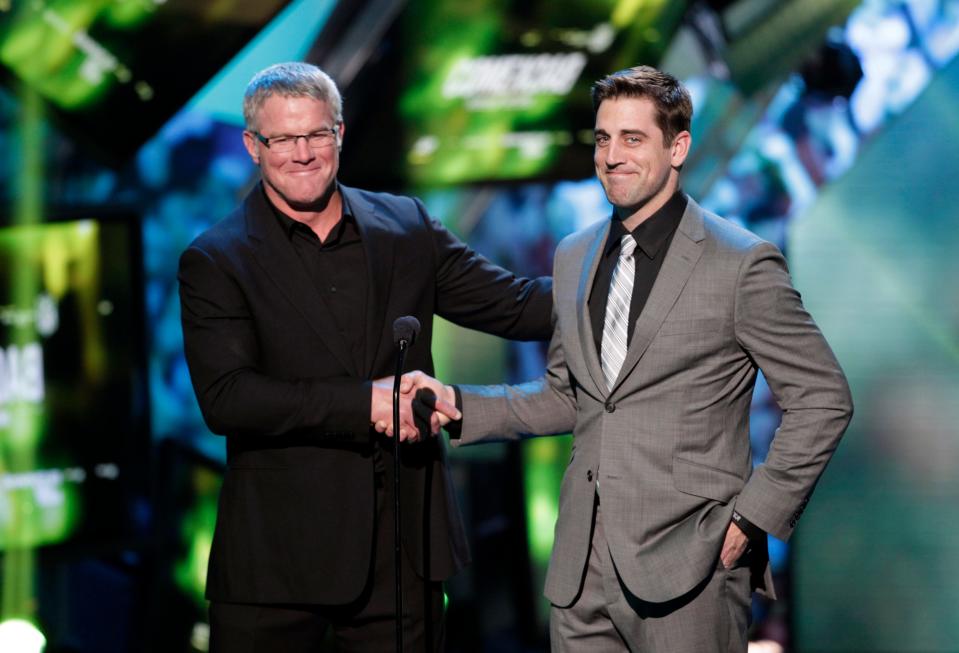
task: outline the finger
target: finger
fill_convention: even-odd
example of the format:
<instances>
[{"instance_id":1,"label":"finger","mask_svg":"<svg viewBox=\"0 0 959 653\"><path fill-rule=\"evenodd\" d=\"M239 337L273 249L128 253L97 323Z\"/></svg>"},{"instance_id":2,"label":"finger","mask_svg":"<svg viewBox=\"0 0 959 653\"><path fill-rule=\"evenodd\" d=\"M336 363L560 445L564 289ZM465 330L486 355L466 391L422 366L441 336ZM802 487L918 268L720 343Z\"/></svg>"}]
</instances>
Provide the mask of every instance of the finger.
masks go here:
<instances>
[{"instance_id":1,"label":"finger","mask_svg":"<svg viewBox=\"0 0 959 653\"><path fill-rule=\"evenodd\" d=\"M418 377L420 376L420 372L415 370L416 371L408 372L401 377L401 392L407 393L411 391L415 388Z\"/></svg>"},{"instance_id":2,"label":"finger","mask_svg":"<svg viewBox=\"0 0 959 653\"><path fill-rule=\"evenodd\" d=\"M735 559L733 552L731 550L725 549L722 554L721 558L723 565L727 569L731 567Z\"/></svg>"},{"instance_id":3,"label":"finger","mask_svg":"<svg viewBox=\"0 0 959 653\"><path fill-rule=\"evenodd\" d=\"M400 428L406 439L407 438L414 434L416 434L418 430L417 426L414 420L414 416L411 410L401 410L400 424Z\"/></svg>"},{"instance_id":4,"label":"finger","mask_svg":"<svg viewBox=\"0 0 959 653\"><path fill-rule=\"evenodd\" d=\"M720 558L724 568L729 568L731 560L731 553L730 546L728 540L724 544L722 549Z\"/></svg>"},{"instance_id":5,"label":"finger","mask_svg":"<svg viewBox=\"0 0 959 653\"><path fill-rule=\"evenodd\" d=\"M722 557L725 568L729 568L735 564L744 552L746 547L746 543L737 542L728 544L724 548Z\"/></svg>"},{"instance_id":6,"label":"finger","mask_svg":"<svg viewBox=\"0 0 959 653\"><path fill-rule=\"evenodd\" d=\"M461 412L457 409L455 405L441 398L430 388L420 388L416 394L416 400L424 404L433 410L440 413L450 420L458 420L462 418Z\"/></svg>"},{"instance_id":7,"label":"finger","mask_svg":"<svg viewBox=\"0 0 959 653\"><path fill-rule=\"evenodd\" d=\"M457 409L455 405L448 402L442 399L437 398L434 403L434 408L436 412L441 414L450 420L456 421L462 419L462 413Z\"/></svg>"},{"instance_id":8,"label":"finger","mask_svg":"<svg viewBox=\"0 0 959 653\"><path fill-rule=\"evenodd\" d=\"M734 566L740 556L735 552L729 552L725 557L723 561L724 566L728 569Z\"/></svg>"}]
</instances>

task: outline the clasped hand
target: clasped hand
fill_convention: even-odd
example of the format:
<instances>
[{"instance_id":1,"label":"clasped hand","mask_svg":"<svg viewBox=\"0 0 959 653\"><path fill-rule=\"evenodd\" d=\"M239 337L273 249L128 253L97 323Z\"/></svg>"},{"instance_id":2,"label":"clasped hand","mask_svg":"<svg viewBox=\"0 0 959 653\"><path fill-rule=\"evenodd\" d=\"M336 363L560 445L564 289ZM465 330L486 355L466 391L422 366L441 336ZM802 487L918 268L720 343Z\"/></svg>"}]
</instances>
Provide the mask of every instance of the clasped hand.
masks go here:
<instances>
[{"instance_id":1,"label":"clasped hand","mask_svg":"<svg viewBox=\"0 0 959 653\"><path fill-rule=\"evenodd\" d=\"M447 386L419 370L402 375L400 389L399 433L400 441L414 442L426 437L424 431L427 427L431 435L437 435L440 429L451 421L461 419L461 415L455 406L455 392L451 386ZM392 437L396 430L393 421L393 413L392 400L394 377L385 377L372 382L371 422L377 431Z\"/></svg>"}]
</instances>

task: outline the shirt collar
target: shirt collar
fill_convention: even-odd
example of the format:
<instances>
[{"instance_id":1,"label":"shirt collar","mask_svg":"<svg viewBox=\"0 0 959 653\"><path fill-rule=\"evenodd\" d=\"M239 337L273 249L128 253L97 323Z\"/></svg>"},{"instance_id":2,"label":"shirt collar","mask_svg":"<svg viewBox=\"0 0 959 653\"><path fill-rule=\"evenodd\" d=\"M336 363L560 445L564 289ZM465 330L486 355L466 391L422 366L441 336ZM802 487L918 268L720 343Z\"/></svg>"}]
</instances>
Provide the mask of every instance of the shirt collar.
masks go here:
<instances>
[{"instance_id":1,"label":"shirt collar","mask_svg":"<svg viewBox=\"0 0 959 653\"><path fill-rule=\"evenodd\" d=\"M622 236L631 233L641 251L650 259L655 258L661 248L678 226L687 206L687 198L681 190L677 189L671 198L658 210L638 226L631 232L627 231L621 220L613 217L604 252L606 256L619 247Z\"/></svg>"},{"instance_id":2,"label":"shirt collar","mask_svg":"<svg viewBox=\"0 0 959 653\"><path fill-rule=\"evenodd\" d=\"M295 220L276 207L265 193L265 188L261 183L261 190L268 205L269 205L287 237L292 239L297 230L304 230L315 236L312 231L307 225ZM336 242L342 235L346 223L355 221L354 215L351 209L349 201L342 189L338 186L340 192L342 209L341 219L330 233L325 244Z\"/></svg>"}]
</instances>

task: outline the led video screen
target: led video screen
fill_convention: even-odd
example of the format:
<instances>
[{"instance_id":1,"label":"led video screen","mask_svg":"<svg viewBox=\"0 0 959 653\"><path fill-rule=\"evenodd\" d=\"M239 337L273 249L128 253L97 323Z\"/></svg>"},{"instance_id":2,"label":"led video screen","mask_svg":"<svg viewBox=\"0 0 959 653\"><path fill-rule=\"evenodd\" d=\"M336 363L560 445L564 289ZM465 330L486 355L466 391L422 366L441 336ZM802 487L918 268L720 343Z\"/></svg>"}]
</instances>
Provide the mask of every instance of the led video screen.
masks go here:
<instances>
[{"instance_id":1,"label":"led video screen","mask_svg":"<svg viewBox=\"0 0 959 653\"><path fill-rule=\"evenodd\" d=\"M138 231L133 221L98 221L93 219L0 228L0 494L0 550L83 541L105 541L123 536L130 523L126 517L127 489L138 484L136 470L146 438L141 364L142 352L140 311L137 306L139 276L131 263L136 260Z\"/></svg>"},{"instance_id":2,"label":"led video screen","mask_svg":"<svg viewBox=\"0 0 959 653\"><path fill-rule=\"evenodd\" d=\"M591 175L592 128L593 118L589 89L594 81L612 71L641 63L655 64L666 49L685 12L686 2L621 3L614 0L573 0L561 3L543 1L510 3L499 0L426 0L407 4L393 39L397 55L367 81L377 87L376 105L362 108L369 117L361 128L347 133L348 148L380 155L362 157L355 175L389 184L425 186L501 180L582 178Z\"/></svg>"}]
</instances>

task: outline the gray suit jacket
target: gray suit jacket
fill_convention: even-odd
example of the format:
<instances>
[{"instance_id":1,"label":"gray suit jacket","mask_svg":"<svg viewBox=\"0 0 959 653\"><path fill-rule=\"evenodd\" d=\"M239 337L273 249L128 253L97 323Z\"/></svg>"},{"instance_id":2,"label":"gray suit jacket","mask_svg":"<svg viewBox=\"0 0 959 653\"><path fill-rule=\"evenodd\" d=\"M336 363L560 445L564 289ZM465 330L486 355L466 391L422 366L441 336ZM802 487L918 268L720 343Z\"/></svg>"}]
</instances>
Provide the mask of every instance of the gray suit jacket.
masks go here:
<instances>
[{"instance_id":1,"label":"gray suit jacket","mask_svg":"<svg viewBox=\"0 0 959 653\"><path fill-rule=\"evenodd\" d=\"M462 386L464 419L458 445L573 431L573 453L562 483L559 514L545 594L557 606L569 606L576 598L589 552L591 518L597 479L610 552L628 590L645 601L663 602L683 595L713 573L734 506L747 519L780 539L787 540L852 415L852 403L846 380L833 354L793 287L783 257L776 247L706 211L690 200L646 305L636 323L624 365L612 390L606 389L586 304L610 222L599 223L564 239L557 249L554 265L554 333L545 377L518 386ZM749 407L758 368L762 370L784 414L765 463L752 470L749 437Z\"/></svg>"}]
</instances>

